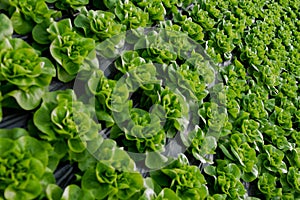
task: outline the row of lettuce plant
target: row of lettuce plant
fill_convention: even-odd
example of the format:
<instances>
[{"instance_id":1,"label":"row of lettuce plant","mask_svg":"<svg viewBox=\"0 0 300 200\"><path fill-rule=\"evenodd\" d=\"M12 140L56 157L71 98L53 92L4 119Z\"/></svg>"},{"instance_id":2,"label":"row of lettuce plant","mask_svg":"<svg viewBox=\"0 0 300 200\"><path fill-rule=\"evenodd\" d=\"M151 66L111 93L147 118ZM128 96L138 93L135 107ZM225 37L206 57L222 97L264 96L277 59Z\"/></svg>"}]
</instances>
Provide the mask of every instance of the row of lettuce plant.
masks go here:
<instances>
[{"instance_id":1,"label":"row of lettuce plant","mask_svg":"<svg viewBox=\"0 0 300 200\"><path fill-rule=\"evenodd\" d=\"M134 0L130 1L44 0L25 1L17 0L6 0L0 3L0 48L0 119L7 108L26 110L33 114L26 129L0 129L0 178L3 182L0 187L0 199L202 199L297 199L300 195L300 148L299 63L299 1L222 1L165 0L161 1ZM179 87L187 95L191 95L197 103L199 121L186 137L181 138L188 151L166 166L160 165L171 161L162 154L169 140L186 125L186 108L182 107L180 97L173 92L173 87ZM85 106L86 99L70 89L49 92L48 87L54 79L65 83L73 81L81 72L87 82L84 93L94 97L95 107ZM207 87L213 80L213 72L207 67L203 57L195 52L186 55L194 46L184 37L179 38L171 32L181 32L203 46L207 54L212 58L220 75L210 94ZM76 166L75 178L65 189L57 185L53 174L61 162L67 162ZM116 58L124 44L131 45L133 49L124 53L112 63L117 72L108 77L98 67L99 51L103 58ZM166 86L158 82L142 86L136 92L141 99L124 102L127 96L135 93L133 89L143 81L156 80L160 73L167 76L160 78L177 82L175 86ZM162 168L144 175L139 172L135 160L125 151L146 154L145 165L151 169ZM154 26L169 30L168 42L164 44L164 33L154 32L144 37L138 28ZM120 117L119 121L129 124L129 129L119 129L114 113ZM154 104L162 106L163 112L158 108L155 116L147 111ZM124 74L128 75L131 82L119 82ZM98 133L109 129L109 139ZM127 30L134 30L129 38L123 32ZM211 101L211 95L217 96L218 102ZM205 135L212 130L212 136ZM150 152L159 152L153 156Z\"/></svg>"}]
</instances>

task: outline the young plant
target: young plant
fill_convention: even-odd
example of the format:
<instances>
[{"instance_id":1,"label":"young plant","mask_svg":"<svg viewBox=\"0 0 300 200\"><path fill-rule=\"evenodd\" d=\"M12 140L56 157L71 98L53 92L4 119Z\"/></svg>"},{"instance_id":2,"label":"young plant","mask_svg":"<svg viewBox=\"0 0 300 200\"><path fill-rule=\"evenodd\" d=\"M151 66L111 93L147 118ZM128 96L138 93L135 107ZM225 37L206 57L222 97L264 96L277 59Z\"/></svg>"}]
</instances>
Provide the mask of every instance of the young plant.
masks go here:
<instances>
[{"instance_id":1,"label":"young plant","mask_svg":"<svg viewBox=\"0 0 300 200\"><path fill-rule=\"evenodd\" d=\"M93 119L91 110L81 102L76 100L75 94L73 90L67 89L69 90L61 91L49 92L44 95L42 105L34 114L34 123L40 132L39 137L52 143L60 146L63 150L62 154L67 153L71 156L70 159L74 158L76 160L80 159L80 155L84 156L90 143L93 143L94 147L95 148L100 145L101 137L98 133L100 127Z\"/></svg>"},{"instance_id":2,"label":"young plant","mask_svg":"<svg viewBox=\"0 0 300 200\"><path fill-rule=\"evenodd\" d=\"M55 179L52 171L48 168L49 152L53 149L48 143L40 141L30 136L25 129L17 128L12 129L0 129L0 178L1 182L0 191L0 198L3 199L13 200L30 199L38 199L45 196L44 192L47 185L55 183Z\"/></svg>"},{"instance_id":3,"label":"young plant","mask_svg":"<svg viewBox=\"0 0 300 200\"><path fill-rule=\"evenodd\" d=\"M4 24L3 28L0 31L0 62L1 60L0 69L0 93L2 94L1 101L2 107L20 107L26 110L32 110L38 106L42 97L47 90L52 78L56 75L56 71L51 61L47 58L40 56L40 52L21 39L17 38L11 38L12 30L12 23L4 14L0 14L0 19Z\"/></svg>"}]
</instances>

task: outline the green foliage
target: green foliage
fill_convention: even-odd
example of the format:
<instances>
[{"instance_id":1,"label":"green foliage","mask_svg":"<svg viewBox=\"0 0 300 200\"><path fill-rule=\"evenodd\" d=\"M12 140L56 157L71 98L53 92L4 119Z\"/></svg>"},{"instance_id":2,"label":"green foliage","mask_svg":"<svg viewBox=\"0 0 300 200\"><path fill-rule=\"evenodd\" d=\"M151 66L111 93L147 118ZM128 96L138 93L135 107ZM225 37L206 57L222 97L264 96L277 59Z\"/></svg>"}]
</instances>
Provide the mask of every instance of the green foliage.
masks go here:
<instances>
[{"instance_id":1,"label":"green foliage","mask_svg":"<svg viewBox=\"0 0 300 200\"><path fill-rule=\"evenodd\" d=\"M135 168L134 163L125 151L117 147L115 141L106 138L94 154L95 158L98 160L95 162L86 169L84 174L82 178L82 189L85 191L89 191L94 199L116 199L135 199L140 196L143 189L143 178L140 173L135 172Z\"/></svg>"},{"instance_id":2,"label":"green foliage","mask_svg":"<svg viewBox=\"0 0 300 200\"><path fill-rule=\"evenodd\" d=\"M278 197L282 196L282 189L276 187L276 180L277 178L269 173L264 173L259 177L258 186L259 190L266 195L267 198L270 199L273 197Z\"/></svg>"},{"instance_id":3,"label":"green foliage","mask_svg":"<svg viewBox=\"0 0 300 200\"><path fill-rule=\"evenodd\" d=\"M246 193L246 191L243 185L240 180L240 179L242 175L241 171L237 165L233 163L231 163L227 160L217 160L217 167L212 166L208 166L204 169L205 173L213 177L214 181L215 179L215 184L213 189L212 190L215 194L214 190L218 191L218 188L231 199L243 199L243 197Z\"/></svg>"},{"instance_id":4,"label":"green foliage","mask_svg":"<svg viewBox=\"0 0 300 200\"><path fill-rule=\"evenodd\" d=\"M116 198L119 199L132 199L134 195L142 190L143 184L143 180L141 175L137 173L124 172L120 172L110 166L108 166L99 162L95 169L90 169L86 171L83 177L82 184L83 189L91 191L94 199Z\"/></svg>"},{"instance_id":5,"label":"green foliage","mask_svg":"<svg viewBox=\"0 0 300 200\"><path fill-rule=\"evenodd\" d=\"M87 70L93 67L97 66L97 62L95 48L95 42L93 39L80 36L79 34L72 30L71 23L69 19L64 20L53 24L49 27L49 31L52 36L54 36L53 40L50 46L50 53L57 63L58 76L59 80L64 82L68 82L72 80L76 77L77 73L83 70ZM66 23L70 25L69 27L66 27Z\"/></svg>"},{"instance_id":6,"label":"green foliage","mask_svg":"<svg viewBox=\"0 0 300 200\"><path fill-rule=\"evenodd\" d=\"M71 157L84 152L88 145L88 143L94 140L99 140L98 129L99 131L99 125L94 122L92 118L92 114L88 107L87 107L81 102L76 100L75 94L73 90L67 90L63 91L48 92L44 95L42 104L40 108L35 112L34 117L34 123L40 132L39 137L46 140L50 142L58 145L68 147L64 151L65 153L69 153ZM80 159L75 157L74 159Z\"/></svg>"},{"instance_id":7,"label":"green foliage","mask_svg":"<svg viewBox=\"0 0 300 200\"><path fill-rule=\"evenodd\" d=\"M9 18L4 14L0 14L0 21L2 25L0 31L0 38L1 40L5 38L3 37L10 37L13 33L13 25Z\"/></svg>"},{"instance_id":8,"label":"green foliage","mask_svg":"<svg viewBox=\"0 0 300 200\"><path fill-rule=\"evenodd\" d=\"M56 18L61 16L61 13L52 9L49 9L45 1L43 0L27 0L23 1L19 0L8 0L7 3L6 9L10 11L10 15L14 30L17 33L23 35L30 33L36 24L40 24L45 23L51 18Z\"/></svg>"},{"instance_id":9,"label":"green foliage","mask_svg":"<svg viewBox=\"0 0 300 200\"><path fill-rule=\"evenodd\" d=\"M149 23L149 14L145 12L140 8L135 6L131 1L117 1L115 5L114 12L115 14L122 24L126 25L127 29L135 29L141 27L146 27Z\"/></svg>"},{"instance_id":10,"label":"green foliage","mask_svg":"<svg viewBox=\"0 0 300 200\"><path fill-rule=\"evenodd\" d=\"M46 2L51 3L55 3L55 5L58 9L63 10L74 9L74 10L79 9L83 7L89 3L89 1L87 0L45 0Z\"/></svg>"},{"instance_id":11,"label":"green foliage","mask_svg":"<svg viewBox=\"0 0 300 200\"><path fill-rule=\"evenodd\" d=\"M54 183L54 177L51 171L47 168L48 162L48 155L49 147L47 143L44 143L30 136L26 130L19 128L13 129L0 129L0 175L1 183L0 189L1 193L0 197L6 199L12 200L27 199L35 199L41 195L45 189L44 187L48 184ZM50 179L46 177L50 175Z\"/></svg>"},{"instance_id":12,"label":"green foliage","mask_svg":"<svg viewBox=\"0 0 300 200\"><path fill-rule=\"evenodd\" d=\"M96 113L98 120L106 122L105 123L106 127L111 127L115 122L112 116L111 115L111 96L114 88L116 84L116 82L117 81L106 78L101 70L97 70L92 73L91 74L88 81L88 92L91 92L92 95L95 96L96 106L95 104Z\"/></svg>"},{"instance_id":13,"label":"green foliage","mask_svg":"<svg viewBox=\"0 0 300 200\"><path fill-rule=\"evenodd\" d=\"M160 192L164 188L169 188L175 192L177 196L183 199L205 199L208 195L208 190L206 186L205 187L206 182L204 176L200 172L199 168L195 166L190 166L187 159L184 155L179 155L178 159L173 162L169 165L160 170L152 172L150 175L153 180L160 186Z\"/></svg>"},{"instance_id":14,"label":"green foliage","mask_svg":"<svg viewBox=\"0 0 300 200\"><path fill-rule=\"evenodd\" d=\"M11 33L11 26L7 18L1 15L3 20L8 25L6 30L2 30L0 35L5 36L0 43L0 61L1 59L0 73L1 91L2 95L1 99L2 107L20 107L26 110L31 110L35 108L39 105L41 98L46 91L48 86L55 75L56 71L53 65L49 59L40 56L40 53L27 43L21 39L10 37L12 36L7 34Z\"/></svg>"},{"instance_id":15,"label":"green foliage","mask_svg":"<svg viewBox=\"0 0 300 200\"><path fill-rule=\"evenodd\" d=\"M74 23L76 27L81 28L83 29L85 36L93 38L97 41L102 41L115 35L117 35L124 31L126 27L120 23L116 22L115 18L116 18L114 14L110 12L107 12L99 10L95 11L93 10L89 10L89 11L84 8L83 8L78 16L75 18Z\"/></svg>"},{"instance_id":16,"label":"green foliage","mask_svg":"<svg viewBox=\"0 0 300 200\"><path fill-rule=\"evenodd\" d=\"M300 117L299 86L300 71L299 0L290 1L200 0L112 0L1 0L0 7L0 120L0 128L0 152L0 199L137 199L141 200L168 199L300 199L299 171L300 167ZM72 178L68 176L65 186L62 180L55 181L53 174L65 163L72 165ZM19 126L21 114L25 114L23 129L4 129L8 127ZM185 151L176 161L169 156ZM74 82L76 92L71 89Z\"/></svg>"}]
</instances>

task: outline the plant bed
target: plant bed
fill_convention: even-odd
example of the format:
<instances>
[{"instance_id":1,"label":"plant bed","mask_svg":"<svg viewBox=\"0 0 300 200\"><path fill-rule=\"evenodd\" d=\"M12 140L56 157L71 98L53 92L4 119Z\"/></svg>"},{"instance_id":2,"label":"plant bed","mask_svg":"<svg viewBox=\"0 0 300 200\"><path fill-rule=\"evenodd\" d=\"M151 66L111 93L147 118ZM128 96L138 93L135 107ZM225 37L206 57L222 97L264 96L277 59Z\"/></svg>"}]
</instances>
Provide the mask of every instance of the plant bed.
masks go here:
<instances>
[{"instance_id":1,"label":"plant bed","mask_svg":"<svg viewBox=\"0 0 300 200\"><path fill-rule=\"evenodd\" d=\"M0 199L199 199L300 199L300 145L299 58L299 13L300 1L195 1L191 0L157 1L36 0L32 1L6 0L0 3L0 193Z\"/></svg>"}]
</instances>

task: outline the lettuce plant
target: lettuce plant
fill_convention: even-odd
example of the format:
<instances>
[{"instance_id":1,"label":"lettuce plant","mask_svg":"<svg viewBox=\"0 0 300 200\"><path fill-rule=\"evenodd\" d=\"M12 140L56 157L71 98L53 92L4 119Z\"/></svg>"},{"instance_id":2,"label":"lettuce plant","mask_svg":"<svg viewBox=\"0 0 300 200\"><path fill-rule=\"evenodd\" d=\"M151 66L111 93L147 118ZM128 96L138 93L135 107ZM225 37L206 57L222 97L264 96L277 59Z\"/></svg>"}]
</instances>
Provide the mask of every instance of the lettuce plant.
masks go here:
<instances>
[{"instance_id":1,"label":"lettuce plant","mask_svg":"<svg viewBox=\"0 0 300 200\"><path fill-rule=\"evenodd\" d=\"M273 144L280 150L284 152L291 150L294 148L294 144L287 139L287 134L283 128L277 125L272 124L268 123L262 123L263 125L262 132L266 137L265 136L265 141L268 141ZM273 134L276 133L278 134ZM292 132L291 134L293 134Z\"/></svg>"},{"instance_id":2,"label":"lettuce plant","mask_svg":"<svg viewBox=\"0 0 300 200\"><path fill-rule=\"evenodd\" d=\"M84 173L82 180L82 188L91 191L94 199L107 199L105 198L112 199L136 199L139 195L143 186L143 180L142 176L138 173L126 172L121 172L117 170L113 167L99 162L94 169L91 168Z\"/></svg>"},{"instance_id":3,"label":"lettuce plant","mask_svg":"<svg viewBox=\"0 0 300 200\"><path fill-rule=\"evenodd\" d=\"M51 35L49 37L53 40L50 46L50 53L57 63L58 79L64 82L68 82L74 79L78 72L89 69L93 67L97 67L97 62L95 48L95 41L92 39L83 37L73 30L70 19L66 19L61 21L53 23L49 28L48 31Z\"/></svg>"},{"instance_id":4,"label":"lettuce plant","mask_svg":"<svg viewBox=\"0 0 300 200\"><path fill-rule=\"evenodd\" d=\"M34 123L40 132L39 137L48 141L54 144L62 146L66 149L62 152L68 153L76 159L76 155L85 152L90 142L94 141L97 148L97 143L100 136L98 134L99 126L93 121L91 111L81 102L76 100L75 92L69 89L64 91L58 91L46 93L43 98L43 102L40 108L35 112L34 117Z\"/></svg>"},{"instance_id":5,"label":"lettuce plant","mask_svg":"<svg viewBox=\"0 0 300 200\"><path fill-rule=\"evenodd\" d=\"M231 148L230 148L232 153L242 167L240 168L242 169L244 173L243 173L241 178L246 181L249 182L253 181L258 175L258 168L256 164L257 161L255 149L251 148L249 144L246 142L246 138L241 134L235 133L237 134L232 134L230 140L231 144Z\"/></svg>"},{"instance_id":6,"label":"lettuce plant","mask_svg":"<svg viewBox=\"0 0 300 200\"><path fill-rule=\"evenodd\" d=\"M76 27L81 28L85 31L84 32L85 36L93 38L97 41L102 41L115 35L119 34L123 31L125 31L126 27L120 23L116 22L116 17L113 13L99 10L93 11L95 10L87 10L83 8L78 16L75 18L74 23Z\"/></svg>"},{"instance_id":7,"label":"lettuce plant","mask_svg":"<svg viewBox=\"0 0 300 200\"><path fill-rule=\"evenodd\" d=\"M55 182L53 172L48 168L49 152L51 148L48 144L31 137L25 129L17 128L12 129L0 129L0 178L1 182L0 191L0 198L3 199L13 200L30 199L39 199L39 197L43 197L46 186Z\"/></svg>"},{"instance_id":8,"label":"lettuce plant","mask_svg":"<svg viewBox=\"0 0 300 200\"><path fill-rule=\"evenodd\" d=\"M213 68L210 67L208 62L203 58L201 54L196 53L192 53L192 55L179 67L177 69L178 74L182 75L184 80L186 81L189 86L189 87L192 92L196 97L197 101L202 102L205 97L207 97L208 93L206 86L210 84L214 81L214 72Z\"/></svg>"},{"instance_id":9,"label":"lettuce plant","mask_svg":"<svg viewBox=\"0 0 300 200\"><path fill-rule=\"evenodd\" d=\"M204 131L211 131L212 136L213 135L219 136L225 134L226 134L227 131L223 128L227 128L231 129L229 124L228 123L228 118L225 111L223 106L219 105L215 102L204 102L203 104L199 106L198 113L202 123L204 123ZM227 123L228 127L225 126Z\"/></svg>"},{"instance_id":10,"label":"lettuce plant","mask_svg":"<svg viewBox=\"0 0 300 200\"><path fill-rule=\"evenodd\" d=\"M143 183L143 178L141 174L135 171L135 165L133 161L125 151L117 147L116 142L110 139L105 139L100 146L95 152L91 158L95 161L91 163L86 167L81 181L82 189L91 193L93 199L138 199L142 192L144 188Z\"/></svg>"},{"instance_id":11,"label":"lettuce plant","mask_svg":"<svg viewBox=\"0 0 300 200\"><path fill-rule=\"evenodd\" d=\"M300 133L297 131L293 131L291 135L291 136L296 144L297 144L298 147L300 143Z\"/></svg>"},{"instance_id":12,"label":"lettuce plant","mask_svg":"<svg viewBox=\"0 0 300 200\"><path fill-rule=\"evenodd\" d=\"M130 130L126 131L125 132L125 137L129 146L134 146L130 148L136 149L135 148L136 146L137 151L142 153L147 151L151 151L162 150L164 146L165 142L165 133L161 128L161 124L160 118L156 116L140 109L132 109L130 115L132 119L135 124ZM133 142L133 144L129 143Z\"/></svg>"},{"instance_id":13,"label":"lettuce plant","mask_svg":"<svg viewBox=\"0 0 300 200\"><path fill-rule=\"evenodd\" d=\"M282 194L282 188L278 188L276 187L277 177L269 173L264 173L259 177L258 184L258 189L264 194L265 194L268 199L275 198L281 198Z\"/></svg>"},{"instance_id":14,"label":"lettuce plant","mask_svg":"<svg viewBox=\"0 0 300 200\"><path fill-rule=\"evenodd\" d=\"M97 117L99 121L104 122L106 127L111 127L115 122L112 116L111 109L111 98L113 90L116 84L116 82L117 81L106 78L101 70L96 70L91 74L89 79L88 82L88 92L90 92L95 98L95 108Z\"/></svg>"},{"instance_id":15,"label":"lettuce plant","mask_svg":"<svg viewBox=\"0 0 300 200\"><path fill-rule=\"evenodd\" d=\"M280 177L280 182L282 186L282 198L285 199L296 199L300 197L299 184L299 176L300 176L299 172L299 168L292 166L291 168L290 166L287 174L281 174Z\"/></svg>"},{"instance_id":16,"label":"lettuce plant","mask_svg":"<svg viewBox=\"0 0 300 200\"><path fill-rule=\"evenodd\" d=\"M9 1L4 1L9 5L6 9L11 11L11 18L14 29L15 32L19 34L24 35L30 33L36 24L38 24L47 23L50 18L56 18L61 16L60 12L58 12L52 9L49 9L45 1L46 0L7 0Z\"/></svg>"},{"instance_id":17,"label":"lettuce plant","mask_svg":"<svg viewBox=\"0 0 300 200\"><path fill-rule=\"evenodd\" d=\"M288 182L292 189L296 194L297 192L299 196L300 194L300 182L299 178L300 178L299 168L295 167L290 167L287 174L287 182Z\"/></svg>"},{"instance_id":18,"label":"lettuce plant","mask_svg":"<svg viewBox=\"0 0 300 200\"><path fill-rule=\"evenodd\" d=\"M205 199L208 195L208 189L206 186L206 181L204 177L200 172L199 168L195 166L190 166L187 159L184 155L180 154L177 160L176 160L169 165L157 171L150 172L150 176L154 181L155 183L159 185L159 192L164 188L169 188L175 192L177 196L183 199Z\"/></svg>"},{"instance_id":19,"label":"lettuce plant","mask_svg":"<svg viewBox=\"0 0 300 200\"><path fill-rule=\"evenodd\" d=\"M270 119L272 121L273 121L279 125L283 128L288 129L292 128L293 124L292 119L293 117L289 111L290 110L285 110L279 107L275 106L275 109L273 113L271 114Z\"/></svg>"},{"instance_id":20,"label":"lettuce plant","mask_svg":"<svg viewBox=\"0 0 300 200\"><path fill-rule=\"evenodd\" d=\"M142 56L145 60L149 62L150 60L155 63L164 64L169 64L171 60L172 61L176 60L177 56L175 52L174 47L172 44L168 43L165 42L163 38L159 38L162 36L156 35L149 35L151 36L146 35L145 38L141 38L135 45L135 49L143 49L145 48L144 41L146 44L146 49L143 51ZM142 48L139 47L139 43L142 43Z\"/></svg>"},{"instance_id":21,"label":"lettuce plant","mask_svg":"<svg viewBox=\"0 0 300 200\"><path fill-rule=\"evenodd\" d=\"M189 36L196 41L202 42L202 41L204 37L203 31L202 27L198 24L192 21L192 18L185 18L187 19L183 19L178 22L181 26L183 31L188 33Z\"/></svg>"},{"instance_id":22,"label":"lettuce plant","mask_svg":"<svg viewBox=\"0 0 300 200\"><path fill-rule=\"evenodd\" d=\"M53 65L49 59L40 56L40 52L36 50L27 43L21 39L15 38L11 38L11 34L12 24L4 15L1 15L1 19L6 25L7 29L3 30L0 34L3 37L0 43L0 58L1 62L0 67L1 96L2 107L20 107L26 110L31 110L35 108L39 105L41 98L46 91L48 86L55 75L56 71Z\"/></svg>"},{"instance_id":23,"label":"lettuce plant","mask_svg":"<svg viewBox=\"0 0 300 200\"><path fill-rule=\"evenodd\" d=\"M202 9L200 4L198 4L194 6L192 11L191 14L192 17L194 21L198 23L206 30L210 30L214 27L215 23L216 23L214 19L210 17L208 12L203 9Z\"/></svg>"},{"instance_id":24,"label":"lettuce plant","mask_svg":"<svg viewBox=\"0 0 300 200\"><path fill-rule=\"evenodd\" d=\"M121 22L121 24L122 24L126 25L127 29L135 29L141 27L146 27L149 23L149 14L145 12L141 9L140 8L135 6L131 1L126 1L128 0L124 1L117 1L115 5L114 12L115 14Z\"/></svg>"},{"instance_id":25,"label":"lettuce plant","mask_svg":"<svg viewBox=\"0 0 300 200\"><path fill-rule=\"evenodd\" d=\"M292 75L288 73L284 72L282 75L282 82L280 86L279 87L280 91L281 91L283 96L286 96L292 98L296 98L297 96L296 92L298 87L297 88L297 83L296 78Z\"/></svg>"},{"instance_id":26,"label":"lettuce plant","mask_svg":"<svg viewBox=\"0 0 300 200\"><path fill-rule=\"evenodd\" d=\"M215 162L217 162L217 166L208 166L204 168L205 173L213 177L214 183L214 187L212 188L212 192L215 193L215 190L218 191L220 190L230 198L235 199L243 199L243 198L246 193L246 191L241 181L240 182L241 174L242 176L241 171L237 165L233 163L231 163L227 160L223 160L219 159Z\"/></svg>"},{"instance_id":27,"label":"lettuce plant","mask_svg":"<svg viewBox=\"0 0 300 200\"><path fill-rule=\"evenodd\" d=\"M125 74L126 72L130 72L130 71L134 70L141 65L146 64L146 62L144 58L139 55L137 51L127 51L123 53L117 61L116 59L115 65L117 69L121 72Z\"/></svg>"},{"instance_id":28,"label":"lettuce plant","mask_svg":"<svg viewBox=\"0 0 300 200\"><path fill-rule=\"evenodd\" d=\"M166 14L166 10L162 2L157 0L153 1L150 1L145 0L141 1L137 1L137 5L142 8L143 8L146 13L149 13L149 19L152 21L163 21Z\"/></svg>"},{"instance_id":29,"label":"lettuce plant","mask_svg":"<svg viewBox=\"0 0 300 200\"><path fill-rule=\"evenodd\" d=\"M244 119L242 123L241 128L242 131L245 135L247 139L247 142L251 144L252 142L255 150L260 151L261 146L264 144L264 139L263 135L259 129L260 125L259 122L256 121L251 119Z\"/></svg>"},{"instance_id":30,"label":"lettuce plant","mask_svg":"<svg viewBox=\"0 0 300 200\"><path fill-rule=\"evenodd\" d=\"M284 159L284 152L278 149L272 145L264 145L263 150L264 148L264 153L261 153L258 157L259 164L258 162L258 164L261 169L265 168L266 169L271 172L278 172L287 173L287 168L286 164L283 159Z\"/></svg>"},{"instance_id":31,"label":"lettuce plant","mask_svg":"<svg viewBox=\"0 0 300 200\"><path fill-rule=\"evenodd\" d=\"M242 105L245 111L248 111L250 114L250 116L256 119L263 118L267 116L268 114L264 107L264 104L262 100L258 98L256 94L248 94L250 95L245 95L242 99Z\"/></svg>"},{"instance_id":32,"label":"lettuce plant","mask_svg":"<svg viewBox=\"0 0 300 200\"><path fill-rule=\"evenodd\" d=\"M203 130L202 131L200 127L197 127L194 131L190 132L189 135L191 142L188 149L196 159L201 161L203 163L208 163L212 164L213 162L207 158L206 157L211 154L215 154L215 150L217 147L217 140L215 137L211 136L205 136L205 134Z\"/></svg>"},{"instance_id":33,"label":"lettuce plant","mask_svg":"<svg viewBox=\"0 0 300 200\"><path fill-rule=\"evenodd\" d=\"M177 94L173 92L167 87L160 92L160 98L157 102L153 102L153 104L159 104L164 108L166 119L166 123L164 127L165 131L168 133L168 137L174 137L174 133L178 131L182 130L183 124L185 123L181 121L181 120L186 117L187 109L182 103L183 103L180 98Z\"/></svg>"}]
</instances>

